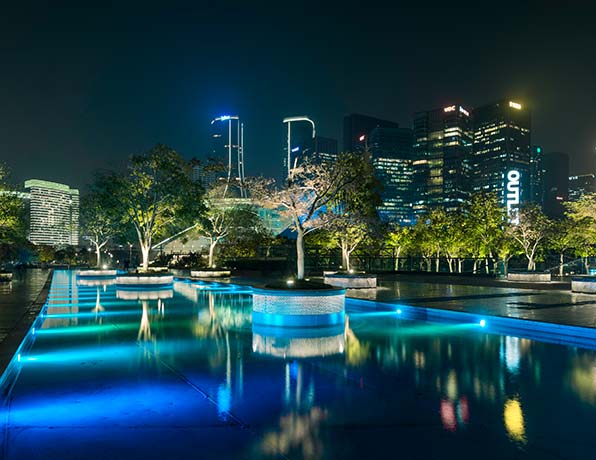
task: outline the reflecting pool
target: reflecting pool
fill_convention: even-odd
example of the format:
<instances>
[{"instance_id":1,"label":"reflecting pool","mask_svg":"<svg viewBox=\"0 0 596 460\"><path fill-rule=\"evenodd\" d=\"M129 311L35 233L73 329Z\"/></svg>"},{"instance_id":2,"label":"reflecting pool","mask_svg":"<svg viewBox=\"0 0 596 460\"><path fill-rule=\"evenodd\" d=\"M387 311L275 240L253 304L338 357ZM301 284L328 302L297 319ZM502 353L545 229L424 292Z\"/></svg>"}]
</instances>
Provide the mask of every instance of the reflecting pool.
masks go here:
<instances>
[{"instance_id":1,"label":"reflecting pool","mask_svg":"<svg viewBox=\"0 0 596 460\"><path fill-rule=\"evenodd\" d=\"M377 304L346 300L347 320L345 326L316 329L275 329L251 325L251 296L246 287L177 281L171 289L121 290L109 282L78 283L73 272L56 270L43 323L35 329L31 347L21 349L14 378L5 382L6 400L2 409L3 459L163 458L238 459L246 458L333 459L412 458L416 459L591 458L596 454L596 351L495 334L477 324L440 324L409 320L399 313L377 310Z\"/></svg>"}]
</instances>

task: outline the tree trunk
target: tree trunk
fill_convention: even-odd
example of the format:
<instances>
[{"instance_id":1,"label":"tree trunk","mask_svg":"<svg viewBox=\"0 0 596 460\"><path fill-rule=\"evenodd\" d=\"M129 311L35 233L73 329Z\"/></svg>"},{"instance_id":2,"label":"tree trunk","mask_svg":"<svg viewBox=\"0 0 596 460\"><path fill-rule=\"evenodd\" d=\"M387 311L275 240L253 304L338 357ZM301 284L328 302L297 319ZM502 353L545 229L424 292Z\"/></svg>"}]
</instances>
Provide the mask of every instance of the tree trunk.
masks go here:
<instances>
[{"instance_id":1,"label":"tree trunk","mask_svg":"<svg viewBox=\"0 0 596 460\"><path fill-rule=\"evenodd\" d=\"M96 264L98 268L101 268L101 256L100 245L96 243L95 242L96 252Z\"/></svg>"},{"instance_id":2,"label":"tree trunk","mask_svg":"<svg viewBox=\"0 0 596 460\"><path fill-rule=\"evenodd\" d=\"M560 277L562 277L564 273L564 254L562 251L560 254L560 258L559 273Z\"/></svg>"},{"instance_id":3,"label":"tree trunk","mask_svg":"<svg viewBox=\"0 0 596 460\"><path fill-rule=\"evenodd\" d=\"M489 259L487 258L485 258L485 273L488 275L490 273L489 264Z\"/></svg>"},{"instance_id":4,"label":"tree trunk","mask_svg":"<svg viewBox=\"0 0 596 460\"><path fill-rule=\"evenodd\" d=\"M473 273L476 274L477 270L478 259L474 259L473 268Z\"/></svg>"},{"instance_id":5,"label":"tree trunk","mask_svg":"<svg viewBox=\"0 0 596 460\"><path fill-rule=\"evenodd\" d=\"M298 228L297 231L296 247L297 255L297 280L303 280L304 278L304 234L302 229Z\"/></svg>"},{"instance_id":6,"label":"tree trunk","mask_svg":"<svg viewBox=\"0 0 596 460\"><path fill-rule=\"evenodd\" d=\"M214 251L215 247L217 244L217 240L211 240L210 243L209 249L208 264L209 268L214 268Z\"/></svg>"},{"instance_id":7,"label":"tree trunk","mask_svg":"<svg viewBox=\"0 0 596 460\"><path fill-rule=\"evenodd\" d=\"M350 270L350 255L346 247L342 245L341 249L342 251L342 264L347 272Z\"/></svg>"},{"instance_id":8,"label":"tree trunk","mask_svg":"<svg viewBox=\"0 0 596 460\"><path fill-rule=\"evenodd\" d=\"M141 243L142 261L142 267L143 271L147 271L148 269L148 262L150 249L150 245L146 243Z\"/></svg>"},{"instance_id":9,"label":"tree trunk","mask_svg":"<svg viewBox=\"0 0 596 460\"><path fill-rule=\"evenodd\" d=\"M461 259L458 259L458 273L462 273L463 269L463 259L459 258Z\"/></svg>"},{"instance_id":10,"label":"tree trunk","mask_svg":"<svg viewBox=\"0 0 596 460\"><path fill-rule=\"evenodd\" d=\"M534 265L533 258L530 256L528 256L528 263L527 267L528 271L534 271Z\"/></svg>"},{"instance_id":11,"label":"tree trunk","mask_svg":"<svg viewBox=\"0 0 596 460\"><path fill-rule=\"evenodd\" d=\"M440 257L438 252L437 251L437 256L435 262L435 270L438 274L440 267Z\"/></svg>"},{"instance_id":12,"label":"tree trunk","mask_svg":"<svg viewBox=\"0 0 596 460\"><path fill-rule=\"evenodd\" d=\"M508 273L508 259L503 259L503 266L504 276L507 277Z\"/></svg>"}]
</instances>

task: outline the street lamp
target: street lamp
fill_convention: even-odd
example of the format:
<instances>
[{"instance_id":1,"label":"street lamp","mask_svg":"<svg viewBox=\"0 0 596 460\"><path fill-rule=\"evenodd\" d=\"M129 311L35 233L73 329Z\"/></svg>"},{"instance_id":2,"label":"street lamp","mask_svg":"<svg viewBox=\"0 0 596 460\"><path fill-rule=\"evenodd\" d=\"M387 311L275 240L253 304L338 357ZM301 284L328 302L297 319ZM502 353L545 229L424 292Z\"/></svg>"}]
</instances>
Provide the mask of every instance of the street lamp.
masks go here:
<instances>
[{"instance_id":1,"label":"street lamp","mask_svg":"<svg viewBox=\"0 0 596 460\"><path fill-rule=\"evenodd\" d=\"M294 116L292 117L287 117L283 119L283 123L287 123L288 127L287 138L287 159L288 177L289 177L292 169L291 162L291 154L292 150L291 145L291 122L305 121L311 123L312 127L312 138L314 139L316 135L315 124L313 120L306 116Z\"/></svg>"}]
</instances>

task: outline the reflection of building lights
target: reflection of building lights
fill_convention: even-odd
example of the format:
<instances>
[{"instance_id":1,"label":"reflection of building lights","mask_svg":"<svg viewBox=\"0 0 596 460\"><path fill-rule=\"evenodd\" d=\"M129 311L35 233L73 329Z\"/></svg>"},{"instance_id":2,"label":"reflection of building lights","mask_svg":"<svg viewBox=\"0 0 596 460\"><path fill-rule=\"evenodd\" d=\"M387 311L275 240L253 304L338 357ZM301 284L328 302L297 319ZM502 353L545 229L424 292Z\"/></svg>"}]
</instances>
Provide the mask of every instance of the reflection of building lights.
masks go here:
<instances>
[{"instance_id":1,"label":"reflection of building lights","mask_svg":"<svg viewBox=\"0 0 596 460\"><path fill-rule=\"evenodd\" d=\"M507 336L503 338L502 337L500 353L501 361L504 362L508 370L512 373L517 373L519 368L521 356L520 351L520 340L516 337Z\"/></svg>"},{"instance_id":2,"label":"reflection of building lights","mask_svg":"<svg viewBox=\"0 0 596 460\"><path fill-rule=\"evenodd\" d=\"M468 401L466 396L462 396L459 401L458 406L458 419L464 424L468 424L469 420L469 406Z\"/></svg>"},{"instance_id":3,"label":"reflection of building lights","mask_svg":"<svg viewBox=\"0 0 596 460\"><path fill-rule=\"evenodd\" d=\"M450 431L456 431L457 426L454 403L446 399L442 399L440 403L440 415L442 424L444 429Z\"/></svg>"},{"instance_id":4,"label":"reflection of building lights","mask_svg":"<svg viewBox=\"0 0 596 460\"><path fill-rule=\"evenodd\" d=\"M505 427L509 437L516 441L526 443L525 432L525 427L524 418L521 405L518 399L510 399L505 402L503 415Z\"/></svg>"},{"instance_id":5,"label":"reflection of building lights","mask_svg":"<svg viewBox=\"0 0 596 460\"><path fill-rule=\"evenodd\" d=\"M458 395L457 375L456 374L454 370L451 370L447 378L447 382L446 386L447 396L452 400L453 400L457 399Z\"/></svg>"}]
</instances>

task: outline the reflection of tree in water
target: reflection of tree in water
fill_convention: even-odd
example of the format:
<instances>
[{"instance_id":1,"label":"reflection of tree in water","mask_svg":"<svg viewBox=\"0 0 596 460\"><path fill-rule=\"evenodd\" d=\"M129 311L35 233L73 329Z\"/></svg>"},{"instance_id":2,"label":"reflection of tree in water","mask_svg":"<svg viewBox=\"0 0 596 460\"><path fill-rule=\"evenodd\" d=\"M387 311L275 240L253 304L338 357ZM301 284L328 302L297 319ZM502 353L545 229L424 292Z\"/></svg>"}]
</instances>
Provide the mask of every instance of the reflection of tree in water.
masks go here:
<instances>
[{"instance_id":1,"label":"reflection of tree in water","mask_svg":"<svg viewBox=\"0 0 596 460\"><path fill-rule=\"evenodd\" d=\"M302 458L313 460L323 458L323 453L324 447L320 437L320 430L321 422L327 418L327 412L318 407L313 407L305 413L300 414L295 412L290 413L281 417L279 424L279 430L269 432L265 434L262 443L262 453L269 455L288 455L292 451L297 449L301 451Z\"/></svg>"},{"instance_id":2,"label":"reflection of tree in water","mask_svg":"<svg viewBox=\"0 0 596 460\"><path fill-rule=\"evenodd\" d=\"M345 339L346 359L348 363L353 366L357 366L362 364L367 361L371 348L369 343L364 343L358 339L353 330L351 329L348 315L345 316Z\"/></svg>"},{"instance_id":3,"label":"reflection of tree in water","mask_svg":"<svg viewBox=\"0 0 596 460\"><path fill-rule=\"evenodd\" d=\"M278 427L265 433L259 445L260 452L267 455L281 455L293 457L296 452L300 452L300 457L311 460L315 460L324 457L324 446L322 442L320 433L322 424L328 417L328 411L315 405L315 392L314 375L305 376L305 371L300 361L294 361L285 363L285 392L284 396L285 414L280 417Z\"/></svg>"},{"instance_id":4,"label":"reflection of tree in water","mask_svg":"<svg viewBox=\"0 0 596 460\"><path fill-rule=\"evenodd\" d=\"M90 311L96 314L96 320L98 324L102 324L103 322L103 316L98 315L106 309L101 305L101 287L97 285L96 290L97 288L96 297L96 302L94 308ZM104 285L104 289L105 291L105 287Z\"/></svg>"},{"instance_id":5,"label":"reflection of tree in water","mask_svg":"<svg viewBox=\"0 0 596 460\"><path fill-rule=\"evenodd\" d=\"M594 357L593 352L572 357L569 373L569 380L571 388L583 402L596 405L596 360Z\"/></svg>"}]
</instances>

